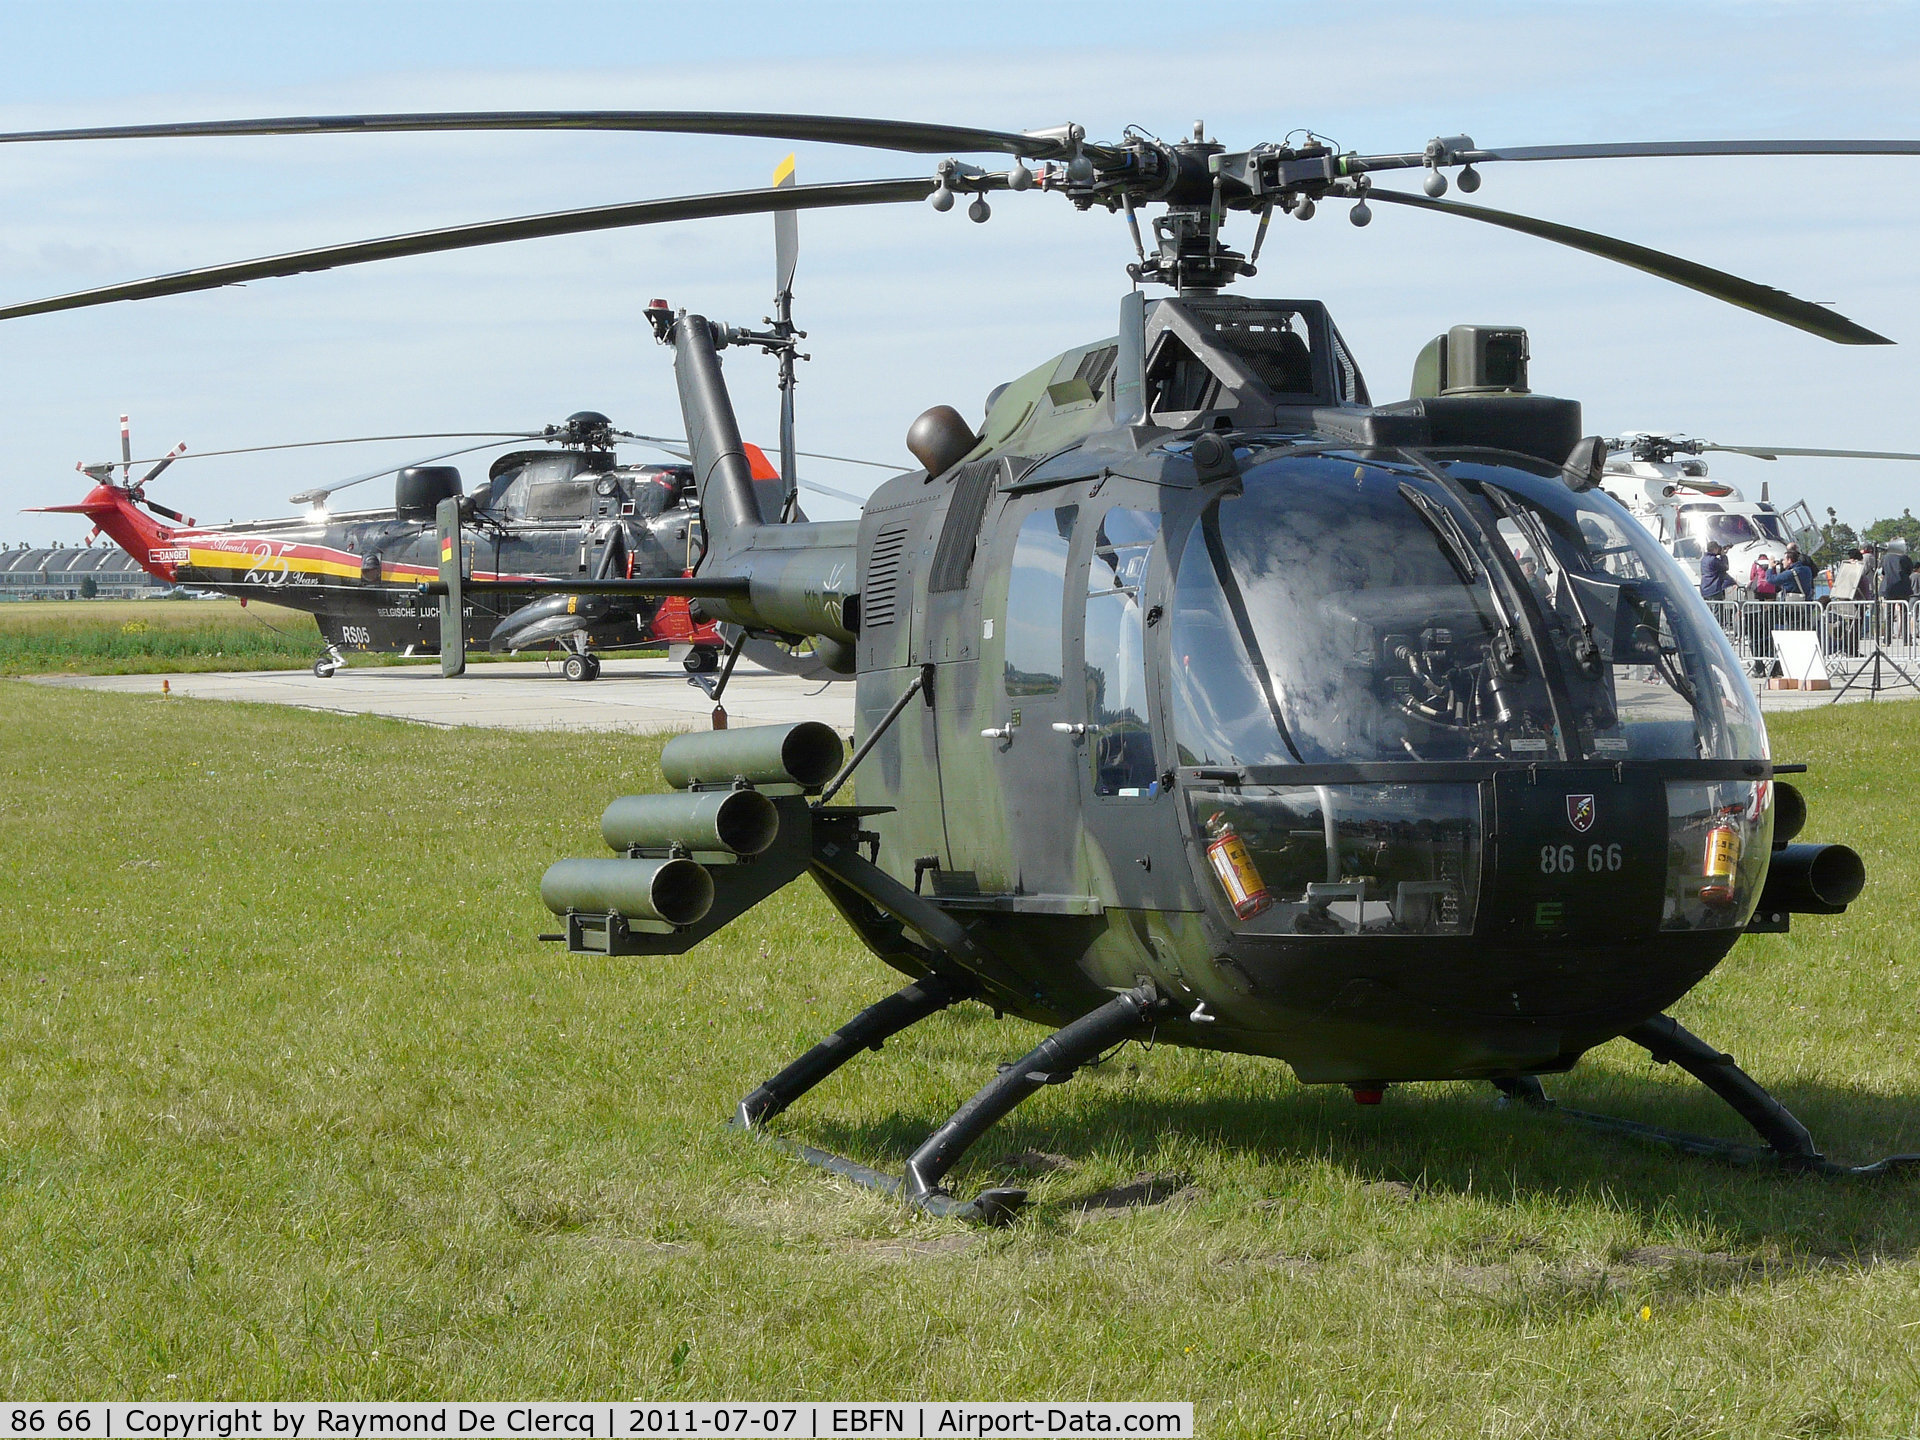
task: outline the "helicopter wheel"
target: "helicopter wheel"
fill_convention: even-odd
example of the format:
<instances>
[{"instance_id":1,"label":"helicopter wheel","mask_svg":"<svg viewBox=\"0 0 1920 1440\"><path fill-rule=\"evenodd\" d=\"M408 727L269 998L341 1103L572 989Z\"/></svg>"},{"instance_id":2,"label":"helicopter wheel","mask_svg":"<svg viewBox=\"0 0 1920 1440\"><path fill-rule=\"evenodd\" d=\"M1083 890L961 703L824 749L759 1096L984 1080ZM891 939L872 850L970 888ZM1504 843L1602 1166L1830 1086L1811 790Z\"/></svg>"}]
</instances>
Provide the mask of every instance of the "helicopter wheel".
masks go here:
<instances>
[{"instance_id":1,"label":"helicopter wheel","mask_svg":"<svg viewBox=\"0 0 1920 1440\"><path fill-rule=\"evenodd\" d=\"M692 649L683 660L683 668L689 673L711 673L719 668L719 652L711 647L697 646Z\"/></svg>"},{"instance_id":2,"label":"helicopter wheel","mask_svg":"<svg viewBox=\"0 0 1920 1440\"><path fill-rule=\"evenodd\" d=\"M330 659L323 658L315 661L312 666L312 671L315 676L323 679L330 678L335 674L336 666Z\"/></svg>"},{"instance_id":3,"label":"helicopter wheel","mask_svg":"<svg viewBox=\"0 0 1920 1440\"><path fill-rule=\"evenodd\" d=\"M593 679L598 672L598 668L590 656L577 653L569 653L563 663L562 670L564 677L570 682L584 682Z\"/></svg>"},{"instance_id":4,"label":"helicopter wheel","mask_svg":"<svg viewBox=\"0 0 1920 1440\"><path fill-rule=\"evenodd\" d=\"M588 681L597 680L600 676L602 667L601 662L597 656L589 654L585 657L588 667L588 673L586 677Z\"/></svg>"}]
</instances>

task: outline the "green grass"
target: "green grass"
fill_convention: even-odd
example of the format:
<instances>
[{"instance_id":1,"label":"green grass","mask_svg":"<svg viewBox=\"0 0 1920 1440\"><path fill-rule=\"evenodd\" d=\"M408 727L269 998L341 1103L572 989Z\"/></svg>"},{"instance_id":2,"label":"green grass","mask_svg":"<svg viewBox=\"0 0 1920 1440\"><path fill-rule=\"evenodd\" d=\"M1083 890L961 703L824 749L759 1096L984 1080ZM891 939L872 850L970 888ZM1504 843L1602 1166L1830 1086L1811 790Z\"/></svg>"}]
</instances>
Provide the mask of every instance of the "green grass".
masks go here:
<instances>
[{"instance_id":1,"label":"green grass","mask_svg":"<svg viewBox=\"0 0 1920 1440\"><path fill-rule=\"evenodd\" d=\"M96 601L0 603L0 678L39 674L108 674L307 669L323 652L324 644L312 614L273 605L232 601ZM348 660L352 666L433 664L435 657L407 658L391 653L353 651ZM490 663L518 657L488 654L484 631L469 637L468 664ZM620 650L622 658L664 656L665 648ZM554 656L555 646L526 652L531 659Z\"/></svg>"},{"instance_id":2,"label":"green grass","mask_svg":"<svg viewBox=\"0 0 1920 1440\"><path fill-rule=\"evenodd\" d=\"M1838 1183L1743 1172L1495 1109L1484 1086L1397 1087L1377 1110L1293 1081L1281 1064L1138 1047L1021 1107L954 1177L970 1189L1028 1148L1068 1157L1015 1227L986 1234L901 1212L722 1126L737 1096L896 981L856 947L806 881L684 958L608 961L570 958L532 938L550 925L534 887L550 858L601 852L595 821L607 797L653 783L658 742L639 737L430 730L393 721L0 684L0 1383L11 1397L1192 1398L1205 1436L1907 1436L1920 1431L1920 1199L1915 1182ZM1874 880L1845 920L1800 920L1792 937L1748 939L1675 1013L1775 1088L1841 1159L1920 1149L1920 1062L1911 902L1920 874L1909 770L1919 706L1881 703L1775 720L1776 751L1812 762L1809 835L1860 847ZM777 1123L781 1131L888 1165L1040 1030L963 1006L862 1057ZM1669 1124L1738 1133L1696 1085L1616 1042L1551 1087L1568 1100ZM1190 1178L1180 1202L1093 1218L1072 1202L1144 1172Z\"/></svg>"},{"instance_id":3,"label":"green grass","mask_svg":"<svg viewBox=\"0 0 1920 1440\"><path fill-rule=\"evenodd\" d=\"M0 605L0 676L52 673L118 674L226 670L298 669L309 666L324 648L312 615L278 606L223 601L96 601L28 602Z\"/></svg>"}]
</instances>

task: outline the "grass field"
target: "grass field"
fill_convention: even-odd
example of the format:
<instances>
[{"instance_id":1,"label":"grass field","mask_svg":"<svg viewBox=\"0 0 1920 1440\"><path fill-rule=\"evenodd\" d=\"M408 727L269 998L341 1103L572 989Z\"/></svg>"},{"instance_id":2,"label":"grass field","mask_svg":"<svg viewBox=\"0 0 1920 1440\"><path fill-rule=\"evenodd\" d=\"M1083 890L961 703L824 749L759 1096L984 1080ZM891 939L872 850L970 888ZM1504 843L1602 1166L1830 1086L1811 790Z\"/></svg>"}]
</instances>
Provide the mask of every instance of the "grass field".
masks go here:
<instances>
[{"instance_id":1,"label":"grass field","mask_svg":"<svg viewBox=\"0 0 1920 1440\"><path fill-rule=\"evenodd\" d=\"M260 603L242 607L237 600L201 601L95 601L27 602L0 605L0 677L44 673L131 673L306 668L322 651L322 641L311 614ZM381 657L368 657L355 663L377 663Z\"/></svg>"},{"instance_id":2,"label":"grass field","mask_svg":"<svg viewBox=\"0 0 1920 1440\"><path fill-rule=\"evenodd\" d=\"M1495 1108L1485 1086L1403 1086L1371 1110L1265 1062L1138 1047L1023 1106L954 1177L966 1189L998 1178L1018 1151L1062 1156L1015 1227L989 1234L906 1214L723 1127L737 1096L896 981L854 946L806 881L685 958L573 960L532 938L550 925L534 887L552 857L601 852L595 821L607 797L656 784L657 741L627 736L445 732L363 717L48 690L0 684L0 988L0 1382L11 1397L1187 1398L1205 1436L1911 1436L1920 1430L1920 1182L1827 1182L1732 1170ZM1777 753L1809 762L1810 837L1853 842L1874 878L1854 914L1747 941L1675 1014L1775 1088L1840 1159L1920 1149L1920 1041L1911 904L1920 870L1908 768L1920 706L1885 704L1785 716L1773 724ZM888 1165L1040 1030L963 1006L862 1057L776 1124L786 1133ZM1617 1042L1550 1087L1563 1098L1668 1124L1739 1133L1694 1083ZM1075 1203L1141 1175L1174 1177L1166 1204L1089 1212Z\"/></svg>"}]
</instances>

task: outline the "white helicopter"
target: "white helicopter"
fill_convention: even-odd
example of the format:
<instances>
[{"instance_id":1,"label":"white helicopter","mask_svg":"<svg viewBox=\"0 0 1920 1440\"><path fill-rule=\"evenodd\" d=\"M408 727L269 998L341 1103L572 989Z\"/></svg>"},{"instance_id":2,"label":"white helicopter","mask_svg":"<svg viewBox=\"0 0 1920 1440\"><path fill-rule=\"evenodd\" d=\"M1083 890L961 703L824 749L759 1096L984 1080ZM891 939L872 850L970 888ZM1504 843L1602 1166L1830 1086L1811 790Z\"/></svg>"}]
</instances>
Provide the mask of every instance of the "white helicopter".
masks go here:
<instances>
[{"instance_id":1,"label":"white helicopter","mask_svg":"<svg viewBox=\"0 0 1920 1440\"><path fill-rule=\"evenodd\" d=\"M1599 485L1628 508L1697 580L1706 544L1717 541L1726 551L1731 578L1746 592L1747 578L1759 558L1777 559L1791 542L1810 555L1823 544L1825 532L1803 499L1780 508L1771 503L1765 481L1758 501L1747 499L1738 487L1710 477L1702 454L1711 451L1737 453L1765 460L1794 456L1917 461L1920 454L1820 448L1733 446L1664 433L1630 432L1608 440L1609 457Z\"/></svg>"}]
</instances>

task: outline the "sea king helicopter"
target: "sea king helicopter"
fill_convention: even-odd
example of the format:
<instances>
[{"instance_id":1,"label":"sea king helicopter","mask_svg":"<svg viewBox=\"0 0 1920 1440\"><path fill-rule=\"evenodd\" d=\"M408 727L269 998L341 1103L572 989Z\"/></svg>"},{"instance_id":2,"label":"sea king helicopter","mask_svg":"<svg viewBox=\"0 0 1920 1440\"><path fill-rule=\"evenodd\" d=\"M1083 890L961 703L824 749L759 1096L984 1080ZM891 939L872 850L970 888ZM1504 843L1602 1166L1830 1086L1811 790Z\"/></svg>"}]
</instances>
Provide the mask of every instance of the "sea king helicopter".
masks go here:
<instances>
[{"instance_id":1,"label":"sea king helicopter","mask_svg":"<svg viewBox=\"0 0 1920 1440\"><path fill-rule=\"evenodd\" d=\"M134 461L128 416L121 416L119 479L112 461L75 466L94 486L78 503L38 508L40 512L82 515L127 551L149 573L168 583L312 612L326 649L312 664L316 676L331 677L353 651L441 654L447 675L463 671L468 636L477 633L493 654L556 648L567 680L597 679L603 652L664 644L683 651L685 669L699 677L716 670L729 638L711 622L695 619L684 596L581 592L551 583L691 575L704 544L688 465L680 441L618 430L603 413L583 411L538 431L366 438L481 441L415 462L300 491L289 502L311 506L305 515L208 527L148 496L148 486L188 453L183 443L156 460ZM797 492L805 487L858 505L860 497L797 478L799 457L868 465L874 462L795 451L792 400L799 338L790 307L799 240L793 214L776 217L776 313L757 340L777 358L782 404L780 469L756 446L745 447L762 513L773 521L805 520ZM498 587L471 595L459 609L460 626L443 630L439 603L422 599L420 584L438 574L436 508L448 498L459 502L465 569ZM836 678L805 653L756 637L745 644L749 660L784 673ZM392 508L331 509L330 496L390 475L395 488ZM484 483L465 494L459 468L442 462L515 442L545 442L545 448L516 448L492 460ZM674 463L621 464L615 449L624 442L668 451ZM228 456L360 442L351 439L208 453ZM791 156L775 172L776 187L795 183Z\"/></svg>"},{"instance_id":2,"label":"sea king helicopter","mask_svg":"<svg viewBox=\"0 0 1920 1440\"><path fill-rule=\"evenodd\" d=\"M1735 1061L1663 1014L1751 931L1785 932L1793 913L1841 914L1866 878L1847 846L1793 843L1806 817L1725 637L1677 563L1603 486L1609 451L1574 401L1529 393L1524 330L1456 328L1439 392L1378 405L1328 309L1317 300L1233 298L1224 288L1251 273L1272 219L1347 200L1359 225L1383 202L1502 226L1623 262L1841 343L1890 343L1827 308L1627 241L1439 197L1497 162L1674 155L1920 154L1920 142L1723 142L1483 148L1461 135L1403 154L1340 153L1317 139L1234 151L1207 137L1092 141L1079 125L1022 133L805 116L606 112L327 117L65 132L68 137L474 128L610 128L821 140L922 153L1012 155L1000 172L946 157L931 176L643 201L298 252L0 308L0 318L527 236L745 212L924 200L986 219L988 192L1036 190L1123 214L1136 241L1135 283L1171 286L1171 297L1121 296L1117 332L1064 352L993 392L980 430L946 405L927 410L908 433L921 469L882 484L856 522L767 524L718 362L739 331L660 304L646 318L672 356L708 549L696 576L626 587L681 596L744 633L802 639L856 682L856 747L811 722L681 735L662 751L668 793L615 798L600 823L612 856L557 861L540 882L568 950L616 957L685 952L804 874L813 876L866 947L909 980L747 1095L736 1121L757 1131L841 1065L930 1014L967 1000L1056 1029L967 1100L893 1172L798 1146L804 1158L935 1213L1002 1222L1025 1198L1007 1187L959 1198L945 1178L967 1148L1020 1101L1131 1037L1271 1057L1372 1104L1395 1082L1484 1079L1522 1103L1553 1109L1540 1082L1616 1036L1686 1068L1756 1128L1759 1147L1559 1109L1555 1114L1697 1151L1831 1175L1900 1171L1920 1155L1842 1167ZM466 574L449 501L440 581L449 603L501 583ZM1250 254L1227 245L1222 220L1236 211L1259 217ZM1376 175L1424 170L1423 195L1375 186ZM1138 210L1156 202L1152 247L1139 240Z\"/></svg>"}]
</instances>

